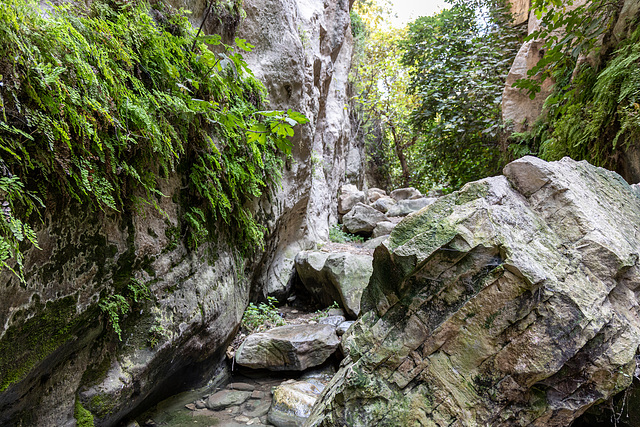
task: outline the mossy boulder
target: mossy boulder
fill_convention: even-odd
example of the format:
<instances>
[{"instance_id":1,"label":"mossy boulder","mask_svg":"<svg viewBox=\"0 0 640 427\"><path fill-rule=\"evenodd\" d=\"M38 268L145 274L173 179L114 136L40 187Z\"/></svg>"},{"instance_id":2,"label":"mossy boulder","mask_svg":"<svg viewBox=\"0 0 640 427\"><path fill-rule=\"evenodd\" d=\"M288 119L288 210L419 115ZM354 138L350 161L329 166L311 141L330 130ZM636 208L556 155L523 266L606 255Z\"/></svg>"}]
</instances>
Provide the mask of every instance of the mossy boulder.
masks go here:
<instances>
[{"instance_id":1,"label":"mossy boulder","mask_svg":"<svg viewBox=\"0 0 640 427\"><path fill-rule=\"evenodd\" d=\"M636 294L640 281L640 198L618 174L568 159L551 163L527 156L506 166L504 175L472 183L402 221L375 252L373 276L362 297L362 315L343 337L346 360L317 403L307 425L318 426L419 425L566 426L592 406L629 387L636 368L636 354L640 340L640 316Z\"/></svg>"}]
</instances>

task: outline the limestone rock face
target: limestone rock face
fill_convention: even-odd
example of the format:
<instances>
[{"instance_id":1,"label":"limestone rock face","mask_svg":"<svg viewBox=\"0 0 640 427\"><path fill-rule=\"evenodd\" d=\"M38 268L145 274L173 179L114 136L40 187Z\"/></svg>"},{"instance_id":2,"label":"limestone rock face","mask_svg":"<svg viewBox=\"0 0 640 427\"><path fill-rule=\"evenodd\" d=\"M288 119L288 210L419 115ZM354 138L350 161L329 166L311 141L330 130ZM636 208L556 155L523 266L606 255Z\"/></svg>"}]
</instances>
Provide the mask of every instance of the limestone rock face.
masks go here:
<instances>
[{"instance_id":1,"label":"limestone rock face","mask_svg":"<svg viewBox=\"0 0 640 427\"><path fill-rule=\"evenodd\" d=\"M4 272L0 278L0 368L0 425L72 425L76 397L96 418L97 425L113 425L142 404L155 402L195 382L203 382L223 367L224 351L237 329L248 301L251 281L256 284L254 290L267 294L284 293L291 276L294 257L299 251L328 236L329 222L334 222L337 188L347 179L361 186L363 152L350 137L349 112L345 109L352 43L348 0L324 2L315 0L244 0L246 16L220 28L217 16L210 15L204 31L222 30L227 44L236 36L248 40L256 49L243 54L257 78L266 83L272 109L292 109L304 113L311 122L296 129L292 157L283 173L282 185L256 203L255 210L269 232L263 257L245 262L226 242L226 235L197 253L188 252L181 241L181 206L169 197L159 201L166 217L149 208L140 213L86 215L82 207L50 206L37 234L42 251L30 250L26 255L27 283L21 284ZM127 292L131 278L149 286L152 297L137 304L122 318L122 341L117 340L97 302L111 295ZM199 0L169 0L172 5L192 10L191 23L199 27L207 1ZM179 198L181 176L171 176L162 193Z\"/></svg>"},{"instance_id":2,"label":"limestone rock face","mask_svg":"<svg viewBox=\"0 0 640 427\"><path fill-rule=\"evenodd\" d=\"M235 358L237 364L256 369L264 368L275 371L302 371L310 367L318 366L325 362L336 349L339 343L334 326L323 324L306 324L304 325L291 325L274 328L266 332L249 335L237 350Z\"/></svg>"},{"instance_id":3,"label":"limestone rock face","mask_svg":"<svg viewBox=\"0 0 640 427\"><path fill-rule=\"evenodd\" d=\"M351 136L349 111L343 107L348 104L348 77L351 61L353 41L350 29L350 2L346 0L327 1L311 0L246 0L242 3L248 17L237 27L236 35L255 45L253 51L244 55L255 76L266 85L270 98L270 109L292 109L306 115L311 121L298 129L293 140L292 161L287 163L281 188L277 188L269 198L261 201L260 207L267 222L271 238L252 278L264 294L279 296L285 293L289 286L295 256L299 251L313 248L316 241L328 241L329 224L337 221L335 209L338 190L345 180L361 187L364 167L364 151Z\"/></svg>"},{"instance_id":4,"label":"limestone rock face","mask_svg":"<svg viewBox=\"0 0 640 427\"><path fill-rule=\"evenodd\" d=\"M339 303L349 315L355 318L360 312L360 304L362 293L369 281L372 271L372 257L368 255L355 254L347 252L330 253L317 251L303 251L296 258L296 271L304 286L315 299L327 307L335 301Z\"/></svg>"},{"instance_id":5,"label":"limestone rock face","mask_svg":"<svg viewBox=\"0 0 640 427\"><path fill-rule=\"evenodd\" d=\"M433 203L438 199L434 198L425 198L421 197L416 199L401 200L395 205L390 207L386 214L388 217L405 216L417 211Z\"/></svg>"},{"instance_id":6,"label":"limestone rock face","mask_svg":"<svg viewBox=\"0 0 640 427\"><path fill-rule=\"evenodd\" d=\"M604 401L631 384L636 366L636 353L640 340L638 293L640 289L640 198L618 174L568 159L551 163L527 156L504 167L504 175L471 183L402 221L375 251L373 276L362 298L362 315L342 338L347 358L315 407L308 426L354 425L567 426L593 404Z\"/></svg>"}]
</instances>

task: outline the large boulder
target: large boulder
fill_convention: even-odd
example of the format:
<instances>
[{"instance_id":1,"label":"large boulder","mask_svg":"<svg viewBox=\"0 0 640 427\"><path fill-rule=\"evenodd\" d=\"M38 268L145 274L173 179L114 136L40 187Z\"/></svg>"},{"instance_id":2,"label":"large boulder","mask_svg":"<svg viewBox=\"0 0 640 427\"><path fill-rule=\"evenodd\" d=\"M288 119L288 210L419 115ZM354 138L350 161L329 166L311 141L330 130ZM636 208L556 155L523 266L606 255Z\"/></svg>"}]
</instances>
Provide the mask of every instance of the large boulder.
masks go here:
<instances>
[{"instance_id":1,"label":"large boulder","mask_svg":"<svg viewBox=\"0 0 640 427\"><path fill-rule=\"evenodd\" d=\"M316 251L303 251L296 258L296 270L299 277L304 286L317 301L326 306L331 305L334 301L339 303L349 315L355 318L360 312L360 302L363 290L367 285L372 272L372 256L347 252L337 252L331 253Z\"/></svg>"},{"instance_id":2,"label":"large boulder","mask_svg":"<svg viewBox=\"0 0 640 427\"><path fill-rule=\"evenodd\" d=\"M631 384L636 366L636 354L640 341L640 312L637 293L640 289L640 199L616 173L568 159L551 163L527 156L506 166L503 175L471 183L402 221L387 240L375 250L373 276L362 298L362 316L342 338L346 359L314 409L308 425L318 426L349 425L566 426L594 404L605 401Z\"/></svg>"},{"instance_id":3,"label":"large boulder","mask_svg":"<svg viewBox=\"0 0 640 427\"><path fill-rule=\"evenodd\" d=\"M372 207L359 202L352 210L343 217L343 223L345 227L350 233L359 234L370 235L378 223L387 219L387 218L384 214Z\"/></svg>"},{"instance_id":4,"label":"large boulder","mask_svg":"<svg viewBox=\"0 0 640 427\"><path fill-rule=\"evenodd\" d=\"M302 371L308 368L320 365L326 361L335 351L339 343L334 326L323 324L306 324L302 325L291 325L274 328L265 332L249 335L237 350L235 356L235 360L238 365L256 369L265 368L274 371Z\"/></svg>"}]
</instances>

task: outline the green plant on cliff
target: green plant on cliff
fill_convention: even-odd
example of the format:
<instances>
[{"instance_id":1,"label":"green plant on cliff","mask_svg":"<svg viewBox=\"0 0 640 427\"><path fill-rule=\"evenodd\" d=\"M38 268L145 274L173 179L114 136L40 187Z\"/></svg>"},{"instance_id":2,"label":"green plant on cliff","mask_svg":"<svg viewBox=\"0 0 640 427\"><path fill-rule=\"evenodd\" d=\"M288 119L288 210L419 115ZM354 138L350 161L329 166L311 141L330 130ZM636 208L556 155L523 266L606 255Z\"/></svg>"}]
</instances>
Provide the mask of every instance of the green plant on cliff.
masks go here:
<instances>
[{"instance_id":1,"label":"green plant on cliff","mask_svg":"<svg viewBox=\"0 0 640 427\"><path fill-rule=\"evenodd\" d=\"M76 398L74 410L74 418L76 419L77 427L94 427L94 419L93 414L82 406L80 400Z\"/></svg>"},{"instance_id":2,"label":"green plant on cliff","mask_svg":"<svg viewBox=\"0 0 640 427\"><path fill-rule=\"evenodd\" d=\"M104 0L94 2L90 11L75 9L72 5L48 7L45 14L36 0L7 0L0 3L0 198L4 219L0 224L0 266L20 270L22 242L37 242L32 227L34 212L53 200L74 200L93 210L124 211L145 203L158 207L160 181L179 170L184 178L182 196L186 204L184 235L192 231L205 238L216 222L231 226L238 246L245 250L261 245L264 230L247 207L250 200L261 195L267 185L279 181L282 158L278 151L289 153L293 125L306 122L306 117L292 111L264 111L265 90L248 68L241 54L253 47L244 40L236 39L235 47L222 44L220 36L196 36L184 14L158 2ZM203 239L195 238L190 243L196 247ZM215 46L216 54L207 45Z\"/></svg>"},{"instance_id":3,"label":"green plant on cliff","mask_svg":"<svg viewBox=\"0 0 640 427\"><path fill-rule=\"evenodd\" d=\"M544 56L530 72L528 78L516 82L516 86L528 91L532 97L539 91L541 82L550 77L554 82L553 92L545 101L544 112L531 131L514 135L515 146L523 147L547 160L557 160L566 156L618 171L625 175L624 152L640 138L640 30L630 24L631 31L615 35L620 42L613 46L608 37L618 15L618 4L601 0L589 1L571 11L556 1L535 0L534 5L538 14L546 13L542 20L541 29L531 35L531 39L545 39Z\"/></svg>"},{"instance_id":4,"label":"green plant on cliff","mask_svg":"<svg viewBox=\"0 0 640 427\"><path fill-rule=\"evenodd\" d=\"M252 303L249 304L243 315L241 323L244 332L249 333L260 332L278 326L283 326L286 324L285 320L281 317L275 305L278 303L277 299L273 297L267 297L267 303L262 302L257 306Z\"/></svg>"}]
</instances>

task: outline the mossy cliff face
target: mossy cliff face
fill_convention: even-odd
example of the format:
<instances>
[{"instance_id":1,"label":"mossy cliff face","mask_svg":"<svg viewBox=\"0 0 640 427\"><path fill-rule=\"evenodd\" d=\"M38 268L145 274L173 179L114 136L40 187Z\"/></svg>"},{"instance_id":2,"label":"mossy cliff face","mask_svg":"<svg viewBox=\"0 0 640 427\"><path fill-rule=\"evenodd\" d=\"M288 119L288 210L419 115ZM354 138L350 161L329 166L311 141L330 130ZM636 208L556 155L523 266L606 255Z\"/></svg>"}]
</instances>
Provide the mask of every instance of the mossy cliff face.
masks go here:
<instances>
[{"instance_id":1,"label":"mossy cliff face","mask_svg":"<svg viewBox=\"0 0 640 427\"><path fill-rule=\"evenodd\" d=\"M264 2L251 0L245 4L247 18L243 21L231 9L222 30L227 41L235 35L246 38L257 47L244 58L271 92L271 108L291 108L306 114L312 122L295 131L293 154L283 173L282 187L272 188L258 202L245 204L268 229L266 250L253 259L242 258L228 242L233 232L220 221L210 239L195 250L186 248L192 237L184 219L192 196L185 188L186 177L179 169L157 179L158 188L166 197L150 196L159 209L143 204L105 212L64 200L47 200L42 225L36 227L39 247L25 250L25 283L5 271L0 277L0 415L1 425L70 425L78 415L88 419L82 408L91 412L97 425L112 425L141 408L194 383L208 380L221 366L227 344L235 332L249 299L251 278L256 278L255 293L278 293L286 289L297 250L327 232L331 203L346 174L346 154L360 155L349 146L347 113L344 109L350 55L349 4L345 2ZM196 12L190 20L199 25L203 12L202 3L188 1L178 4ZM274 40L286 40L287 49L269 45ZM127 300L127 307L118 306L118 295ZM264 15L268 11L277 12L277 20ZM352 167L350 172L357 180L358 170ZM122 341L114 329L115 318ZM204 29L217 26L209 22ZM217 20L215 12L208 19Z\"/></svg>"},{"instance_id":2,"label":"mossy cliff face","mask_svg":"<svg viewBox=\"0 0 640 427\"><path fill-rule=\"evenodd\" d=\"M343 339L347 358L314 409L308 425L321 426L348 425L507 426L516 425L565 426L594 404L600 403L629 386L634 375L640 330L637 290L640 279L639 248L640 198L617 174L569 159L550 164L530 156L507 165L502 176L472 183L402 221L374 254L374 273L363 295L362 316Z\"/></svg>"},{"instance_id":3,"label":"mossy cliff face","mask_svg":"<svg viewBox=\"0 0 640 427\"><path fill-rule=\"evenodd\" d=\"M219 370L224 351L241 318L249 296L248 284L243 275L244 263L234 250L225 245L225 236L195 252L187 251L181 237L174 234L182 208L167 197L159 200L166 216L151 208L137 214L108 216L83 214L77 206L51 210L38 236L42 250L32 249L26 253L26 284L7 273L3 274L0 291L3 332L0 342L3 351L0 357L0 423L10 425L22 421L24 425L65 425L73 419L76 399L95 416L96 425L111 425L145 402L164 397L187 385L208 380L212 371ZM120 315L121 342L99 304L112 294L123 294L130 300L130 311ZM129 286L134 279L149 288L148 298L133 299ZM180 190L168 181L165 189L171 194Z\"/></svg>"}]
</instances>

